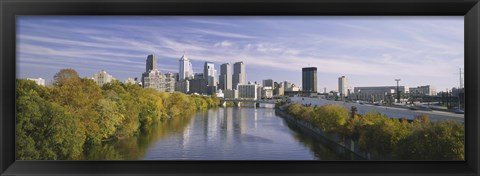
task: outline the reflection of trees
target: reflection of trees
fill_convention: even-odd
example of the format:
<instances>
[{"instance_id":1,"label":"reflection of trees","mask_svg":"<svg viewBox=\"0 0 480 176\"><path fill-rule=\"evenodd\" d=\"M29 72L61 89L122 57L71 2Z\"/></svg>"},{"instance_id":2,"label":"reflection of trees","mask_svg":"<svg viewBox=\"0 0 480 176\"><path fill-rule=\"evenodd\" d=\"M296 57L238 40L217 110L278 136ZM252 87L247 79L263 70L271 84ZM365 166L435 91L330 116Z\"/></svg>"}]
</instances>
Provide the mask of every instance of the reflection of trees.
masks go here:
<instances>
[{"instance_id":1,"label":"reflection of trees","mask_svg":"<svg viewBox=\"0 0 480 176\"><path fill-rule=\"evenodd\" d=\"M304 132L298 127L284 120L288 127L290 129L294 132L293 135L294 139L298 141L303 145L310 149L314 154L315 158L319 160L362 160L362 158L358 157L353 153L342 147L320 136L316 136L312 134L307 134L310 132Z\"/></svg>"},{"instance_id":2,"label":"reflection of trees","mask_svg":"<svg viewBox=\"0 0 480 176\"><path fill-rule=\"evenodd\" d=\"M144 156L149 146L159 140L172 134L177 133L183 133L192 120L193 117L195 117L193 113L190 114L183 117L173 118L157 123L154 128L151 128L142 132L137 136L132 137L121 140L104 143L101 145L92 146L86 150L85 155L84 154L86 160L135 160L140 158Z\"/></svg>"}]
</instances>

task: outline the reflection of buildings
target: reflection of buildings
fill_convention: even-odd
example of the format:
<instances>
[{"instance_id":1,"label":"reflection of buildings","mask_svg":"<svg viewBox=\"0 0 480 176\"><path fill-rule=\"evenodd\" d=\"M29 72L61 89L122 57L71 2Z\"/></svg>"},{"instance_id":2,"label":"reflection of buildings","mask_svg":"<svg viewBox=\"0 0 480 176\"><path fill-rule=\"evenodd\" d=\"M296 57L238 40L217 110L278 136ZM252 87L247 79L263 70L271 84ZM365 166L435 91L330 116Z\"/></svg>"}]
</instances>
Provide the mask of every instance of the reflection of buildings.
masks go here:
<instances>
[{"instance_id":1,"label":"reflection of buildings","mask_svg":"<svg viewBox=\"0 0 480 176\"><path fill-rule=\"evenodd\" d=\"M215 137L220 130L218 130L219 123L218 122L218 114L212 112L216 110L213 110L211 109L206 112L206 116L204 119L204 137L206 141L210 141L215 138Z\"/></svg>"}]
</instances>

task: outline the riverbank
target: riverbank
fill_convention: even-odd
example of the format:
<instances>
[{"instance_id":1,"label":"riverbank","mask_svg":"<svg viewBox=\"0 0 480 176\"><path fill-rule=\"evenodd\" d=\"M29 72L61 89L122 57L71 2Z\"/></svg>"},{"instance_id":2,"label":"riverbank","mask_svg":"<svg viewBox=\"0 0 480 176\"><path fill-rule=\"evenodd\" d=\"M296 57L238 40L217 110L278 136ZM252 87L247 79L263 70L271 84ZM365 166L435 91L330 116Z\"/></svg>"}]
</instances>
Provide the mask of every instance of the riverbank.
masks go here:
<instances>
[{"instance_id":1,"label":"riverbank","mask_svg":"<svg viewBox=\"0 0 480 176\"><path fill-rule=\"evenodd\" d=\"M333 133L327 133L316 127L312 124L303 120L294 117L290 115L285 111L277 107L275 110L276 115L284 119L288 122L291 123L297 127L303 132L309 133L310 135L314 135L322 139L327 142L331 143L330 147L339 153L345 153L345 149L355 155L355 156L351 158L356 158L359 160L369 160L371 159L370 155L365 152L360 150L357 144L359 142L353 140L349 138L341 137L340 135Z\"/></svg>"},{"instance_id":2,"label":"riverbank","mask_svg":"<svg viewBox=\"0 0 480 176\"><path fill-rule=\"evenodd\" d=\"M279 107L278 111L295 123L302 124L303 128L307 128L356 153L368 159L383 160L390 160L394 159L403 160L464 160L464 147L465 143L464 138L464 124L460 122L451 120L430 122L428 115L417 116L415 120L411 121L404 119L397 119L386 116L376 112L370 112L360 115L354 106L349 110L339 105L306 106L294 103Z\"/></svg>"}]
</instances>

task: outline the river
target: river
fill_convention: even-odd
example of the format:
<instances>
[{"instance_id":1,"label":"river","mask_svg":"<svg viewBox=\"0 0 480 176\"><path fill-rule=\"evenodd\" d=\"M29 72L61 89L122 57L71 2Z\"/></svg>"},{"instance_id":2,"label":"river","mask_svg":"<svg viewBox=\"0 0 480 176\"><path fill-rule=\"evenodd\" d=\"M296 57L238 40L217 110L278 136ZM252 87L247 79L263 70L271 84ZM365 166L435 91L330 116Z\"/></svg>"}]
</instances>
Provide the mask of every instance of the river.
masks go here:
<instances>
[{"instance_id":1,"label":"river","mask_svg":"<svg viewBox=\"0 0 480 176\"><path fill-rule=\"evenodd\" d=\"M90 160L347 160L362 159L318 136L304 132L275 114L275 110L271 108L237 107L227 107L198 112L187 118L183 118L160 123L153 129L137 137L109 143L89 149L85 157Z\"/></svg>"}]
</instances>

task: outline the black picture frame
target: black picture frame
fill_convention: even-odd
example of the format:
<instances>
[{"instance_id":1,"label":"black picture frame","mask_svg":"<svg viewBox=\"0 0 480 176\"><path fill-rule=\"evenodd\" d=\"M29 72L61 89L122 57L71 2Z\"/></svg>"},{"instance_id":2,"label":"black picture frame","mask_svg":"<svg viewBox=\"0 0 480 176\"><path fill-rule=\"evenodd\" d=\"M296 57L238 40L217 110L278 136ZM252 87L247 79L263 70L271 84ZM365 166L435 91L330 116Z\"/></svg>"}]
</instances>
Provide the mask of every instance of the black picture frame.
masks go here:
<instances>
[{"instance_id":1,"label":"black picture frame","mask_svg":"<svg viewBox=\"0 0 480 176\"><path fill-rule=\"evenodd\" d=\"M480 5L477 0L302 0L298 1L292 0L203 0L106 0L102 1L88 0L0 0L0 24L1 28L0 91L0 171L1 175L146 175L328 175L455 175L470 176L479 175L479 149L479 105L480 97L479 92L480 66L479 62L480 54ZM423 15L434 16L453 15L464 16L465 22L465 79L466 105L465 109L466 139L466 150L465 161L311 161L154 161L15 161L15 63L16 48L15 37L15 19L16 15L353 15L399 15L406 16Z\"/></svg>"}]
</instances>

